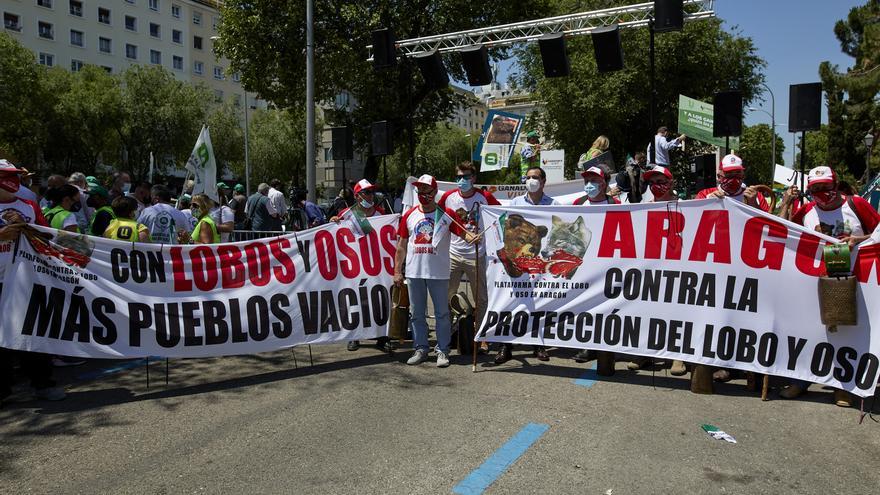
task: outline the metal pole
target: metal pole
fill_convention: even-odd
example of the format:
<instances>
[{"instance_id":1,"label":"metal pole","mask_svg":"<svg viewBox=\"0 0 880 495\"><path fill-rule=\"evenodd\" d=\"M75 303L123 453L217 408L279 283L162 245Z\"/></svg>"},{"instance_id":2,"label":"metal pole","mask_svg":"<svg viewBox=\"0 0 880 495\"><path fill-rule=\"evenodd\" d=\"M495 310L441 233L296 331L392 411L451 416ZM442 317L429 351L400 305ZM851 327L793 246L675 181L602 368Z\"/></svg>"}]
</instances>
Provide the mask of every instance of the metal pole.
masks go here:
<instances>
[{"instance_id":1,"label":"metal pole","mask_svg":"<svg viewBox=\"0 0 880 495\"><path fill-rule=\"evenodd\" d=\"M800 163L801 167L801 172L800 189L802 193L805 192L804 187L805 167L805 131L801 131L801 158Z\"/></svg>"},{"instance_id":2,"label":"metal pole","mask_svg":"<svg viewBox=\"0 0 880 495\"><path fill-rule=\"evenodd\" d=\"M316 202L316 171L314 138L315 119L314 96L314 42L313 19L313 0L306 0L306 35L307 39L306 78L306 108L307 112L306 121L306 187L309 201Z\"/></svg>"},{"instance_id":3,"label":"metal pole","mask_svg":"<svg viewBox=\"0 0 880 495\"><path fill-rule=\"evenodd\" d=\"M648 26L650 35L649 50L649 60L650 70L649 72L650 86L649 121L650 131L656 133L656 129L654 112L655 108L655 38L654 21L653 17L649 17ZM657 142L656 135L652 135L651 154L649 164L656 165L656 146Z\"/></svg>"},{"instance_id":4,"label":"metal pole","mask_svg":"<svg viewBox=\"0 0 880 495\"><path fill-rule=\"evenodd\" d=\"M775 97L771 89L766 83L762 83L763 85L771 95L771 149L772 163L770 173L771 173L770 177L773 178L775 171L776 160L775 133Z\"/></svg>"},{"instance_id":5,"label":"metal pole","mask_svg":"<svg viewBox=\"0 0 880 495\"><path fill-rule=\"evenodd\" d=\"M245 172L246 190L246 195L250 196L251 192L250 185L250 174L249 151L249 137L248 108L248 98L247 91L244 92L244 117L245 123L244 146Z\"/></svg>"}]
</instances>

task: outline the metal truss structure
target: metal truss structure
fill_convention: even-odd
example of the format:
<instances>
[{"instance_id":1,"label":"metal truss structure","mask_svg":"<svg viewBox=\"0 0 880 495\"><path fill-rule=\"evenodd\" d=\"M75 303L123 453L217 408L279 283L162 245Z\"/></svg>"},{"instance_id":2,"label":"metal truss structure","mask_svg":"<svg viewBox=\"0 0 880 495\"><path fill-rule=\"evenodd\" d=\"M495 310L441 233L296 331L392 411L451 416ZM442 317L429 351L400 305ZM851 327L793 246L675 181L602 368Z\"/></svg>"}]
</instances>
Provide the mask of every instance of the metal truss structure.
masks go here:
<instances>
[{"instance_id":1,"label":"metal truss structure","mask_svg":"<svg viewBox=\"0 0 880 495\"><path fill-rule=\"evenodd\" d=\"M585 35L598 28L619 24L621 29L643 27L647 26L653 17L654 1L631 5L566 15L490 27L398 41L396 47L400 56L409 57L435 50L442 52L453 52L472 46L481 44L490 48L537 40L541 36L549 34L563 33L567 36ZM714 0L684 0L684 22L714 17ZM372 45L368 45L368 60L373 61L373 52Z\"/></svg>"}]
</instances>

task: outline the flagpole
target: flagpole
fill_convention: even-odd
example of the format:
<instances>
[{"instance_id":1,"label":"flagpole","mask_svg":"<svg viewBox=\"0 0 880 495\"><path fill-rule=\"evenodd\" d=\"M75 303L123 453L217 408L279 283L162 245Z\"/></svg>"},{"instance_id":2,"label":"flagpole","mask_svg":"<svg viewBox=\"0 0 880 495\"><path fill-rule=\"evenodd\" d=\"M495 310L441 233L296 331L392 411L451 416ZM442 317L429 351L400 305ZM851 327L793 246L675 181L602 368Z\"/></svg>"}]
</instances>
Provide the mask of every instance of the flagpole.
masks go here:
<instances>
[{"instance_id":1,"label":"flagpole","mask_svg":"<svg viewBox=\"0 0 880 495\"><path fill-rule=\"evenodd\" d=\"M472 373L475 373L477 368L477 349L478 345L476 339L480 322L478 321L479 309L480 277L479 250L481 239L479 239L474 243L475 249L475 284L476 290L474 296L474 340L472 343ZM479 218L479 213L480 203L476 203L477 218Z\"/></svg>"}]
</instances>

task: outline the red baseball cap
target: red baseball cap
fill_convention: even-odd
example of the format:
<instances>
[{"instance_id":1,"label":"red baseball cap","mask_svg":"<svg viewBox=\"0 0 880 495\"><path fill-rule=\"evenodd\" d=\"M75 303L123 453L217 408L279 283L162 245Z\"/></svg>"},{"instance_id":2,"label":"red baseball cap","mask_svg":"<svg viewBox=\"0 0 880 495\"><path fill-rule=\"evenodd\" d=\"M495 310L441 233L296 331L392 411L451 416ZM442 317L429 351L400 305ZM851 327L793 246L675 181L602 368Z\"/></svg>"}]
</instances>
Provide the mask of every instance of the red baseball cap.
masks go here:
<instances>
[{"instance_id":1,"label":"red baseball cap","mask_svg":"<svg viewBox=\"0 0 880 495\"><path fill-rule=\"evenodd\" d=\"M428 174L424 174L416 180L413 184L414 186L421 185L429 186L433 189L437 189L437 183L434 177Z\"/></svg>"},{"instance_id":2,"label":"red baseball cap","mask_svg":"<svg viewBox=\"0 0 880 495\"><path fill-rule=\"evenodd\" d=\"M362 179L354 186L353 193L357 194L363 191L368 191L375 190L377 186L373 184L366 179Z\"/></svg>"},{"instance_id":3,"label":"red baseball cap","mask_svg":"<svg viewBox=\"0 0 880 495\"><path fill-rule=\"evenodd\" d=\"M658 175L662 175L671 180L675 180L672 173L667 167L656 165L650 169L643 172L642 177L645 181L646 180L653 176Z\"/></svg>"},{"instance_id":4,"label":"red baseball cap","mask_svg":"<svg viewBox=\"0 0 880 495\"><path fill-rule=\"evenodd\" d=\"M26 172L23 170L18 168L12 163L5 159L0 159L0 173L14 173L16 174Z\"/></svg>"},{"instance_id":5,"label":"red baseball cap","mask_svg":"<svg viewBox=\"0 0 880 495\"><path fill-rule=\"evenodd\" d=\"M830 167L826 166L819 166L810 170L807 177L807 185L809 186L820 183L832 183L836 182L836 175Z\"/></svg>"},{"instance_id":6,"label":"red baseball cap","mask_svg":"<svg viewBox=\"0 0 880 495\"><path fill-rule=\"evenodd\" d=\"M722 172L727 172L740 171L744 170L743 162L741 158L733 154L728 154L722 158L719 170Z\"/></svg>"},{"instance_id":7,"label":"red baseball cap","mask_svg":"<svg viewBox=\"0 0 880 495\"><path fill-rule=\"evenodd\" d=\"M605 179L605 175L603 170L596 166L592 166L581 172L581 177L586 177L589 175L594 175Z\"/></svg>"}]
</instances>

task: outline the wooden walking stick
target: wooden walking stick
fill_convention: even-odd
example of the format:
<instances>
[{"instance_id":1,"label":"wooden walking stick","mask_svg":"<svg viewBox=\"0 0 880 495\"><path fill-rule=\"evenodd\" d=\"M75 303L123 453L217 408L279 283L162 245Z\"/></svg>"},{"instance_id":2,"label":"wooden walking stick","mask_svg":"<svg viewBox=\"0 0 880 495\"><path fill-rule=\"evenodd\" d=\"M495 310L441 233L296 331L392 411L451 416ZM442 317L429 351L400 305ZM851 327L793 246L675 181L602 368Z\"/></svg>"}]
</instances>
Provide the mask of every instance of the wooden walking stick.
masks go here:
<instances>
[{"instance_id":1,"label":"wooden walking stick","mask_svg":"<svg viewBox=\"0 0 880 495\"><path fill-rule=\"evenodd\" d=\"M474 243L475 249L475 281L474 285L476 289L474 296L474 338L472 342L472 372L475 373L477 366L477 349L478 345L476 339L480 322L478 321L479 309L479 295L480 287L479 276L480 272L479 255L479 247L482 239L480 238ZM476 203L477 207L477 211L479 214L479 203Z\"/></svg>"},{"instance_id":2,"label":"wooden walking stick","mask_svg":"<svg viewBox=\"0 0 880 495\"><path fill-rule=\"evenodd\" d=\"M767 401L768 399L769 383L769 375L765 374L763 376L762 390L761 395L761 400L763 401Z\"/></svg>"}]
</instances>

